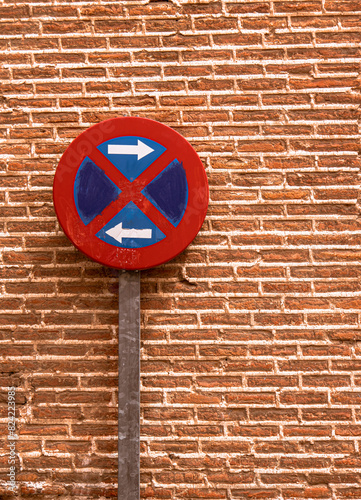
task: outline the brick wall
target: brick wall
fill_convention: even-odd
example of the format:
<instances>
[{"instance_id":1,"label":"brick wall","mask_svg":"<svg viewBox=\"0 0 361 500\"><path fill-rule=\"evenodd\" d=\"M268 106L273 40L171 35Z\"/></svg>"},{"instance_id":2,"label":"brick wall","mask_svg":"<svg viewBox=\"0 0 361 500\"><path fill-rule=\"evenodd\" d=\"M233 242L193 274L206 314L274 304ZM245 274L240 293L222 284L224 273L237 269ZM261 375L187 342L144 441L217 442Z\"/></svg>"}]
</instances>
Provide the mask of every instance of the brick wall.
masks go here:
<instances>
[{"instance_id":1,"label":"brick wall","mask_svg":"<svg viewBox=\"0 0 361 500\"><path fill-rule=\"evenodd\" d=\"M1 433L0 476L3 486L8 470L6 387L17 385L19 498L111 498L117 495L117 272L92 262L75 250L60 230L52 206L52 180L58 160L71 140L95 122L118 116L141 116L161 121L183 134L198 152L206 169L210 185L210 207L202 230L188 250L168 264L142 273L142 346L141 471L142 499L361 499L361 458L359 447L361 437L360 262L359 153L361 4L359 0L255 1L168 1L60 2L4 0L0 7L1 88L0 147L0 251ZM6 488L1 485L0 498L7 498Z\"/></svg>"}]
</instances>

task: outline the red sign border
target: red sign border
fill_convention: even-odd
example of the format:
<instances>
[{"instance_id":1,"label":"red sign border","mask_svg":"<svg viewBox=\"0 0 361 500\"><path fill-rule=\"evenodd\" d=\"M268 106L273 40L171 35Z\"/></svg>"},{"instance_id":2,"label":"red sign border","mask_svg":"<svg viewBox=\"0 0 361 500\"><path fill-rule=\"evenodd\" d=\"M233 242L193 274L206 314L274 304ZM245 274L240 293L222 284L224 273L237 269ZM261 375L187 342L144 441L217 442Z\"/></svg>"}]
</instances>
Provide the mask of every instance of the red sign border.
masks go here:
<instances>
[{"instance_id":1,"label":"red sign border","mask_svg":"<svg viewBox=\"0 0 361 500\"><path fill-rule=\"evenodd\" d=\"M198 233L204 221L208 207L209 191L207 177L202 163L197 153L185 138L168 126L147 118L133 117L120 117L106 120L92 126L80 134L67 148L60 160L55 174L53 188L53 198L55 210L60 224L67 236L78 249L92 259L101 264L118 269L137 270L152 268L165 263L177 256L190 244ZM177 227L171 227L165 239L148 247L128 249L113 246L97 238L95 234L91 234L78 215L74 199L74 183L79 166L95 147L104 142L118 137L131 135L146 138L159 143L168 149L174 150L174 158L181 162L186 172L188 184L188 203L182 219ZM110 220L102 219L102 214L96 217L104 225Z\"/></svg>"}]
</instances>

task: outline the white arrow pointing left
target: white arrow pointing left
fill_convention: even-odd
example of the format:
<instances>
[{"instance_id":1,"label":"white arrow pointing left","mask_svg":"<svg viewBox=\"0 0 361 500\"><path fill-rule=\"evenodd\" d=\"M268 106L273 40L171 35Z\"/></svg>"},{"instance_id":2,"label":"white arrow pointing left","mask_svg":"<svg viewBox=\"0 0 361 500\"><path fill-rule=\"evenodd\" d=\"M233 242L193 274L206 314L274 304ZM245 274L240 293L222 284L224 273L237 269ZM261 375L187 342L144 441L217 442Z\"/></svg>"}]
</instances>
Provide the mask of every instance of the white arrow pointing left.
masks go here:
<instances>
[{"instance_id":1,"label":"white arrow pointing left","mask_svg":"<svg viewBox=\"0 0 361 500\"><path fill-rule=\"evenodd\" d=\"M108 144L108 154L123 155L136 155L138 160L139 160L151 153L155 150L153 149L138 139L137 145L110 144Z\"/></svg>"},{"instance_id":2,"label":"white arrow pointing left","mask_svg":"<svg viewBox=\"0 0 361 500\"><path fill-rule=\"evenodd\" d=\"M140 229L132 228L126 229L122 227L122 222L105 232L107 234L116 240L121 244L123 238L139 238L148 239L152 238L152 229Z\"/></svg>"}]
</instances>

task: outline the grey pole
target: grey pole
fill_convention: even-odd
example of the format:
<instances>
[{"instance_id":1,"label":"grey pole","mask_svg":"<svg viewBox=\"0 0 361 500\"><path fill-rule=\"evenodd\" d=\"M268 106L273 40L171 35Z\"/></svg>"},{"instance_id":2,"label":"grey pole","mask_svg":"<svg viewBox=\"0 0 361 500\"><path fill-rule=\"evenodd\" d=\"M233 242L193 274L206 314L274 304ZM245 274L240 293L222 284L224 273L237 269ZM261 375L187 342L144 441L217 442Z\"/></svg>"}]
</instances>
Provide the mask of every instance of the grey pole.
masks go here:
<instances>
[{"instance_id":1,"label":"grey pole","mask_svg":"<svg viewBox=\"0 0 361 500\"><path fill-rule=\"evenodd\" d=\"M118 409L118 500L139 500L140 496L139 460L140 450L140 443L139 439L140 433L140 272L134 271L121 271L119 275L119 386Z\"/></svg>"}]
</instances>

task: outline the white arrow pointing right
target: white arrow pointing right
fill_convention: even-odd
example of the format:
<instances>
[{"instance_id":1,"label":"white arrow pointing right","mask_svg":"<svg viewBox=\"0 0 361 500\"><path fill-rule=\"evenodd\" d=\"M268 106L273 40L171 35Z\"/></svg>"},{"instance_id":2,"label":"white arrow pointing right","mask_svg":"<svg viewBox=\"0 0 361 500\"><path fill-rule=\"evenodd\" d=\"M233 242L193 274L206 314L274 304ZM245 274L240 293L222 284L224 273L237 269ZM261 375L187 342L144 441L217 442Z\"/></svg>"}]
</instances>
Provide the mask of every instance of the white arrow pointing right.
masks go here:
<instances>
[{"instance_id":1,"label":"white arrow pointing right","mask_svg":"<svg viewBox=\"0 0 361 500\"><path fill-rule=\"evenodd\" d=\"M132 145L112 144L108 144L108 154L123 155L137 155L137 159L139 160L151 153L155 150L153 149L138 139L137 145Z\"/></svg>"},{"instance_id":2,"label":"white arrow pointing right","mask_svg":"<svg viewBox=\"0 0 361 500\"><path fill-rule=\"evenodd\" d=\"M121 244L123 238L135 238L152 239L152 229L140 229L132 228L126 229L122 227L122 222L105 232L107 234L116 240Z\"/></svg>"}]
</instances>

